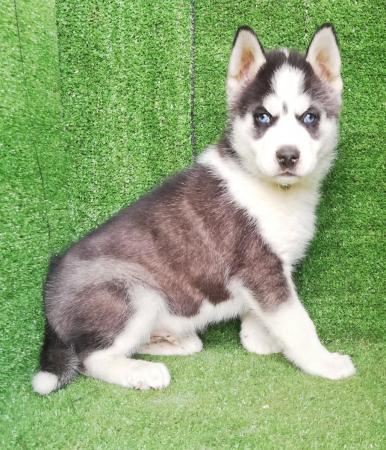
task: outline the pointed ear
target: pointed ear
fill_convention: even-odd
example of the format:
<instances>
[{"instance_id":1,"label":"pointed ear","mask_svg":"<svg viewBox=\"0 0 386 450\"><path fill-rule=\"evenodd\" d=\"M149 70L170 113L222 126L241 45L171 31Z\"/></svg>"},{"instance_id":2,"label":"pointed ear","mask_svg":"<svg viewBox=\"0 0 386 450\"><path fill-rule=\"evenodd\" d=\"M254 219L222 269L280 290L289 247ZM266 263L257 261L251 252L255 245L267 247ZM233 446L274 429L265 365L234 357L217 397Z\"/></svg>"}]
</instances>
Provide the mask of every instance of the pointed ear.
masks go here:
<instances>
[{"instance_id":1,"label":"pointed ear","mask_svg":"<svg viewBox=\"0 0 386 450\"><path fill-rule=\"evenodd\" d=\"M341 66L341 59L335 31L331 24L324 24L316 31L307 50L306 59L311 65L314 71L319 78L326 82L337 91L340 93L342 91L343 85L340 72Z\"/></svg>"},{"instance_id":2,"label":"pointed ear","mask_svg":"<svg viewBox=\"0 0 386 450\"><path fill-rule=\"evenodd\" d=\"M259 69L266 61L264 51L254 32L250 27L242 26L237 31L234 40L233 47L228 68L227 82L226 86L227 92L228 105L231 105L241 92L242 88L246 86L249 82L253 80Z\"/></svg>"}]
</instances>

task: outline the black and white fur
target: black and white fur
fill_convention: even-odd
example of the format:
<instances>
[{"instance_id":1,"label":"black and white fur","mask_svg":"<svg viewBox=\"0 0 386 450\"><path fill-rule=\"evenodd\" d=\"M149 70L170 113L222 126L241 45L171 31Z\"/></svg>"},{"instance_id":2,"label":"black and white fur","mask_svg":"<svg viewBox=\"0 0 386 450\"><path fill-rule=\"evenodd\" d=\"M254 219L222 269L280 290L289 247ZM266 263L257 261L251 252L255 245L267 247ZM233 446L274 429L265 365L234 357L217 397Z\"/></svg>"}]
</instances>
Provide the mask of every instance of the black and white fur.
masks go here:
<instances>
[{"instance_id":1,"label":"black and white fur","mask_svg":"<svg viewBox=\"0 0 386 450\"><path fill-rule=\"evenodd\" d=\"M69 382L79 372L89 376L126 387L139 389L164 388L170 383L170 375L164 364L129 358L135 354L185 355L200 351L203 345L196 333L211 323L237 317L241 318L241 341L246 350L260 355L281 352L304 372L334 380L351 376L356 372L349 356L329 352L320 342L313 324L298 297L291 276L294 266L304 255L315 229L315 209L318 201L320 184L332 162L338 134L338 123L342 86L339 50L332 25L325 24L315 34L305 56L286 49L265 53L253 30L242 26L236 34L229 65L227 81L228 121L224 136L218 144L207 149L193 166L178 174L73 245L62 255L53 259L44 289L46 325L39 372L32 378L33 389L40 394L47 394Z\"/></svg>"}]
</instances>

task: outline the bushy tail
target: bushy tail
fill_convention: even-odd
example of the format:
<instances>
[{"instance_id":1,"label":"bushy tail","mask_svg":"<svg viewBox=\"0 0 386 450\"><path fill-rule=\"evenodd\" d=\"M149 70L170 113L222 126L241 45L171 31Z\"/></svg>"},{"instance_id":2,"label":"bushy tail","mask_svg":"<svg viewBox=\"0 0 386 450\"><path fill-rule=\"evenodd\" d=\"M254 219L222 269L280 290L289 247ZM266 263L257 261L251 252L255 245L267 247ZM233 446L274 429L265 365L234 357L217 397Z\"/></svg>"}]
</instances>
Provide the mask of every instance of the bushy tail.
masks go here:
<instances>
[{"instance_id":1,"label":"bushy tail","mask_svg":"<svg viewBox=\"0 0 386 450\"><path fill-rule=\"evenodd\" d=\"M46 395L68 383L76 376L79 365L79 360L72 346L64 344L46 320L44 341L40 356L40 371L34 375L32 382L33 390L42 395Z\"/></svg>"}]
</instances>

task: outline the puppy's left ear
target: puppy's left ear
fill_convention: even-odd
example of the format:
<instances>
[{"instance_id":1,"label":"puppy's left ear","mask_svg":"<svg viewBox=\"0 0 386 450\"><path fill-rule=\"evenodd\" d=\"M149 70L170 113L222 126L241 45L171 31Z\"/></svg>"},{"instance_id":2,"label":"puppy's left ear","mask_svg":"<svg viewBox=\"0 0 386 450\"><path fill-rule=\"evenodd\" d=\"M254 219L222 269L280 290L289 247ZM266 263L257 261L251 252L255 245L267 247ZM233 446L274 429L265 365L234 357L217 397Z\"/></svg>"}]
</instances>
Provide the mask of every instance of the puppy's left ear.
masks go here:
<instances>
[{"instance_id":1,"label":"puppy's left ear","mask_svg":"<svg viewBox=\"0 0 386 450\"><path fill-rule=\"evenodd\" d=\"M314 71L319 78L326 82L337 91L341 93L343 86L340 72L341 70L341 61L339 49L334 28L331 24L324 24L316 31L307 50L306 59L311 65Z\"/></svg>"},{"instance_id":2,"label":"puppy's left ear","mask_svg":"<svg viewBox=\"0 0 386 450\"><path fill-rule=\"evenodd\" d=\"M256 35L252 29L246 26L242 26L237 31L234 39L232 51L228 68L227 82L226 85L228 105L231 106L240 94L243 88L251 82L255 77L259 69L266 61L264 51Z\"/></svg>"}]
</instances>

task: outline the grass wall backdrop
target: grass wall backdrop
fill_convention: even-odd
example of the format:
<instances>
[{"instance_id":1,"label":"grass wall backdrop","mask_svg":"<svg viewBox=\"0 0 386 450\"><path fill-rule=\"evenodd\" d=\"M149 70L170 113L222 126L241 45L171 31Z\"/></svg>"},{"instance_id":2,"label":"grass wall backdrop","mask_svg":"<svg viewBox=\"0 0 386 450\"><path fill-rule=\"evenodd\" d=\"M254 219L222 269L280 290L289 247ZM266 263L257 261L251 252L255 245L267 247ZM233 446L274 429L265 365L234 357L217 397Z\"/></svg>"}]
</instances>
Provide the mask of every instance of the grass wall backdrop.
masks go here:
<instances>
[{"instance_id":1,"label":"grass wall backdrop","mask_svg":"<svg viewBox=\"0 0 386 450\"><path fill-rule=\"evenodd\" d=\"M364 1L163 0L85 1L63 0L2 0L0 19L0 399L0 447L32 449L215 448L277 448L385 449L384 414L385 372L384 248L381 244L384 197L384 167L385 115L381 112L385 94L384 41L385 8L382 2ZM316 26L329 20L336 25L342 53L345 88L338 161L325 184L319 215L317 236L296 275L300 294L328 348L352 353L359 375L346 381L332 382L303 375L280 356L258 357L246 353L237 342L238 323L212 327L204 336L205 351L192 357L151 358L166 361L174 381L166 391L137 392L80 377L69 387L44 399L32 393L30 380L36 366L43 328L41 288L49 257L160 182L166 176L188 165L195 156L220 135L226 115L224 82L233 34L240 24L252 25L266 47L288 46L305 50Z\"/></svg>"}]
</instances>

